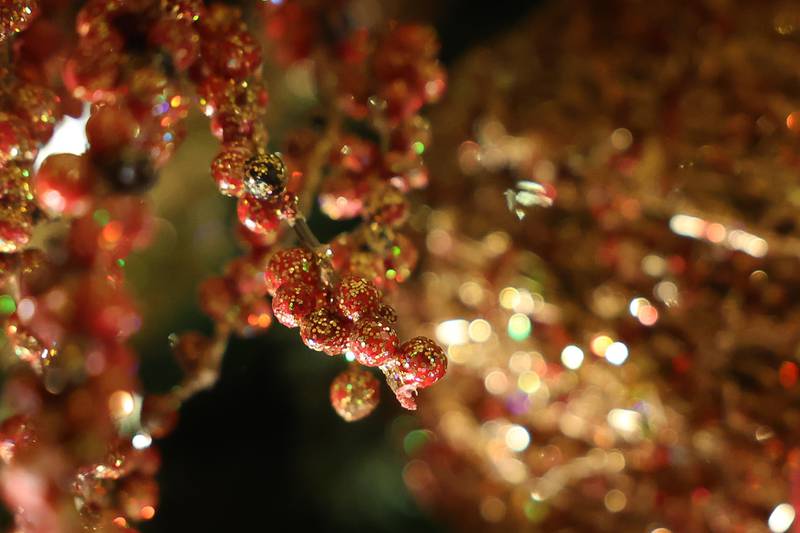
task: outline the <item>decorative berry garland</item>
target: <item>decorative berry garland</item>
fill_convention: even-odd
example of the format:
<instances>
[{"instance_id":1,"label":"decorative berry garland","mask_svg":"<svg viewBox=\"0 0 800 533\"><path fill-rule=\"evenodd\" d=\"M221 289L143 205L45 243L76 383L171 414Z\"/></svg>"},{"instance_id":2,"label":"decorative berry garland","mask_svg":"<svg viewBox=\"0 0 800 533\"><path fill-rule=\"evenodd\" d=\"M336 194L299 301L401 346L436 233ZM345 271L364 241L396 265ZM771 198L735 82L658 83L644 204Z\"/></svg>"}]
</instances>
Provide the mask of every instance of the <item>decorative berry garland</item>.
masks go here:
<instances>
[{"instance_id":1,"label":"decorative berry garland","mask_svg":"<svg viewBox=\"0 0 800 533\"><path fill-rule=\"evenodd\" d=\"M0 456L8 464L0 476L0 489L22 532L133 530L129 523L152 518L156 507L158 454L148 443L172 430L181 401L215 381L229 335L263 332L274 318L287 327L298 327L304 344L329 355L347 354L354 363L334 380L329 394L335 411L348 422L368 415L378 403L379 382L365 367L379 367L403 407L415 409L415 393L444 377L447 360L442 349L430 339L418 337L401 344L394 328L398 316L382 295L408 277L417 257L410 240L398 232L410 211L404 194L427 183L427 175L420 156L428 142L427 123L417 114L424 104L437 100L445 86L431 30L401 24L371 31L346 26L336 14L343 4L291 1L263 6L268 36L283 62L297 62L313 56L322 97L330 111L322 135L299 130L289 135L284 155L265 152L268 138L263 122L269 96L260 81L261 49L236 8L190 0L90 0L76 13L76 41L55 22L67 16L63 8L41 9L35 0L16 0L0 7L0 43L10 59L0 65L0 275L10 299L5 328L10 345L27 367L8 376L4 399L15 414L0 426ZM193 331L171 337L173 350L185 373L183 382L169 394L144 396L138 418L136 358L126 343L142 322L124 282L125 257L148 244L153 220L140 194L149 188L182 141L193 88L222 148L210 167L221 194L237 198L238 232L249 252L229 263L223 275L206 280L200 288L201 308L216 324L213 338ZM62 115L78 116L87 103L92 108L86 131L90 149L83 155L49 155L34 173L33 162ZM313 235L302 212L318 194L323 211L333 218L363 217L361 226L324 247ZM70 218L69 232L42 251L29 248L37 221ZM309 21L305 34L285 31L297 18ZM286 247L285 226L292 228L302 247ZM32 478L42 490L12 490Z\"/></svg>"}]
</instances>

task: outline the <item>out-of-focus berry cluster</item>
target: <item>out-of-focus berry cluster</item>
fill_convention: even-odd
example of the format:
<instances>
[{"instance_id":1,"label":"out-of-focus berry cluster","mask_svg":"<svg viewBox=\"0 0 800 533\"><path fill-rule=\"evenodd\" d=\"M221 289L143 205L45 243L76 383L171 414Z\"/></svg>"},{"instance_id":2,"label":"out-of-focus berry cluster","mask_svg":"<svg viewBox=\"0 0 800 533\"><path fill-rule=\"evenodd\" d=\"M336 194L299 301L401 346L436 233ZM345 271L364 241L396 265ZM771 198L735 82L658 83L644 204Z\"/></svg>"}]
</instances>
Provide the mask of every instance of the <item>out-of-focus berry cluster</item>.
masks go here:
<instances>
[{"instance_id":1,"label":"out-of-focus berry cluster","mask_svg":"<svg viewBox=\"0 0 800 533\"><path fill-rule=\"evenodd\" d=\"M127 531L156 514L158 453L149 443L172 430L182 400L215 381L228 336L262 333L276 319L288 327L299 327L302 340L313 349L380 369L404 407L414 408L414 393L444 377L447 360L441 347L421 336L400 344L394 325L398 319L382 295L408 277L418 257L411 240L399 232L410 213L407 193L428 183L421 157L429 140L428 125L418 114L423 105L437 100L444 88L444 74L436 59L436 37L425 27L401 25L364 29L345 23L347 2L266 4L263 9L267 37L281 65L312 59L324 118L322 129L298 128L284 141L284 155L267 152L268 137L263 121L269 98L261 78L262 48L237 7L191 0L88 0L75 14L67 2L22 0L0 6L0 46L10 59L0 58L0 304L7 340L19 360L4 382L3 401L11 415L0 426L0 490L21 532ZM185 119L193 103L210 119L210 130L222 145L210 168L220 193L237 199L237 234L248 252L199 287L201 308L214 322L214 335L189 332L169 338L184 380L167 395L145 395L137 379L137 356L127 344L143 320L124 280L127 256L149 244L155 220L141 194L149 190L186 135ZM329 393L334 410L348 421L364 417L378 404L379 382L369 371L355 364L335 379ZM81 155L58 153L36 159L62 118L87 116L87 150ZM327 246L319 243L306 224L304 212L317 197L324 213L335 219L361 217L364 223ZM30 248L37 222L63 222L41 250ZM285 31L299 16L313 21L298 32ZM305 248L286 248L291 227ZM63 25L74 14L74 30Z\"/></svg>"}]
</instances>

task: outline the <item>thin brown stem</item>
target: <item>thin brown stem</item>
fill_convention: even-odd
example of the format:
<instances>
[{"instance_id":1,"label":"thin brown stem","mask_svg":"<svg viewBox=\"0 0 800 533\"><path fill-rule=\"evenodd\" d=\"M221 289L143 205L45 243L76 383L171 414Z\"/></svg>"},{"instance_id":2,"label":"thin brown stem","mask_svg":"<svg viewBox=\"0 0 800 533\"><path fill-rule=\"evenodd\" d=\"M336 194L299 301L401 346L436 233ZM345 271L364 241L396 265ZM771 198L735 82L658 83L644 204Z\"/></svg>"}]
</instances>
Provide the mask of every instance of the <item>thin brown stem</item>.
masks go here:
<instances>
[{"instance_id":1,"label":"thin brown stem","mask_svg":"<svg viewBox=\"0 0 800 533\"><path fill-rule=\"evenodd\" d=\"M300 243L307 248L316 253L321 245L321 244L308 225L304 216L298 216L292 223L291 225Z\"/></svg>"},{"instance_id":2,"label":"thin brown stem","mask_svg":"<svg viewBox=\"0 0 800 533\"><path fill-rule=\"evenodd\" d=\"M172 393L173 397L182 402L186 400L198 392L211 387L218 379L224 354L227 348L231 334L230 328L226 326L217 326L214 335L209 351L207 355L208 359L202 370L178 386Z\"/></svg>"}]
</instances>

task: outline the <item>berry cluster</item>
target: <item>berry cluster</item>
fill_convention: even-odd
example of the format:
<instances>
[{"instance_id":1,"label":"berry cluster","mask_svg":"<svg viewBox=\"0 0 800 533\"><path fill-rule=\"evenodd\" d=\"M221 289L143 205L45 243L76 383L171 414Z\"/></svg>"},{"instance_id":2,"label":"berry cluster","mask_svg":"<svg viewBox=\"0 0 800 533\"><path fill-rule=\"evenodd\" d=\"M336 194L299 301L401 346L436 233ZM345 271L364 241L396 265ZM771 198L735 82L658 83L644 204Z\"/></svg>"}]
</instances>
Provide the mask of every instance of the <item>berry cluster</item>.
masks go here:
<instances>
[{"instance_id":1,"label":"berry cluster","mask_svg":"<svg viewBox=\"0 0 800 533\"><path fill-rule=\"evenodd\" d=\"M287 65L314 57L321 98L331 104L322 135L304 128L289 134L283 155L262 151L266 138L259 119L267 103L266 94L255 80L246 78L257 69L259 58L253 53L242 72L228 72L211 67L191 70L205 114L211 117L212 131L223 145L212 163L212 174L222 195L237 197L238 233L248 249L247 255L230 263L224 276L208 279L200 289L201 306L217 325L217 332L253 333L270 325L265 293L270 292L275 319L289 327L300 327L301 338L310 348L333 355L348 352L361 364L380 368L403 406L414 409L413 393L442 377L447 358L433 341L416 339L400 346L393 328L395 313L381 301L381 290L390 290L409 276L417 261L416 247L400 230L410 215L406 193L427 183L427 173L421 157L429 138L428 124L418 113L423 105L438 100L445 86L444 73L435 58L438 47L434 33L418 25L394 25L374 32L348 26L338 14L345 2L323 3L297 0L278 4L266 3L263 8L268 37L276 46L279 61ZM335 219L361 217L364 222L350 233L340 235L328 246L321 245L309 230L301 209L318 192L322 212ZM279 250L285 227L292 227L306 249ZM219 355L203 353L193 358L213 362ZM298 19L306 21L307 33L295 31ZM230 7L227 20L238 20L238 12ZM259 271L266 269L266 286L257 279ZM212 339L204 339L208 351L219 344ZM341 125L344 119L359 126L346 129Z\"/></svg>"},{"instance_id":2,"label":"berry cluster","mask_svg":"<svg viewBox=\"0 0 800 533\"><path fill-rule=\"evenodd\" d=\"M343 2L320 2L312 0L296 0L279 3L265 3L263 7L267 34L277 48L278 58L286 64L304 65L303 60L314 58L314 73L323 100L329 103L323 139L329 148L319 154L311 153L321 145L314 133L302 128L290 135L284 157L293 177L299 177L307 188L314 188L319 181L319 202L323 213L334 219L362 218L363 223L357 228L331 242L332 262L337 271L357 274L388 290L409 277L417 261L416 247L400 230L410 214L406 194L427 184L428 177L422 156L430 140L429 123L418 113L423 105L437 101L445 89L445 75L436 58L438 46L434 33L426 27L412 24L391 24L387 27L368 28L357 25L356 18L341 17ZM309 165L318 154L327 170L322 177Z\"/></svg>"},{"instance_id":3,"label":"berry cluster","mask_svg":"<svg viewBox=\"0 0 800 533\"><path fill-rule=\"evenodd\" d=\"M383 302L380 290L369 280L349 273L331 283L323 284L317 256L302 248L293 248L277 252L268 263L266 276L270 291L273 296L272 305L276 319L289 328L299 327L302 340L310 348L333 356L347 352L355 361L366 367L379 367L385 374L402 405L414 409L413 393L434 383L443 377L446 371L447 361L444 351L430 339L418 337L400 345L394 325L398 318L393 308ZM369 391L370 398L377 393Z\"/></svg>"},{"instance_id":4,"label":"berry cluster","mask_svg":"<svg viewBox=\"0 0 800 533\"><path fill-rule=\"evenodd\" d=\"M158 169L169 159L182 137L190 95L173 73L174 66L154 33L144 39L137 29L172 24L177 18L169 3L90 1L77 13L75 37L55 22L65 15L53 5L36 20L26 20L27 29L16 23L12 60L0 86L0 251L0 275L4 293L14 298L5 305L5 333L13 352L28 366L15 369L7 378L4 401L14 414L0 428L6 465L0 481L3 497L15 514L19 531L128 530L129 523L153 518L157 496L158 453L148 443L170 429L178 405L172 399L149 395L138 405L137 358L126 342L139 328L142 321L124 279L126 256L148 243L153 222L145 202L136 196L154 183ZM80 116L84 106L92 106L86 132L90 147L84 155L52 154L34 172L33 162L41 145L49 140L61 115ZM68 220L67 232L56 233L46 252L28 248L36 221ZM133 440L121 427L139 427ZM35 13L34 4L27 10L14 3L18 13ZM35 480L39 490L18 490ZM4 36L9 18L0 21Z\"/></svg>"},{"instance_id":5,"label":"berry cluster","mask_svg":"<svg viewBox=\"0 0 800 533\"><path fill-rule=\"evenodd\" d=\"M333 356L344 353L362 366L379 368L403 406L414 409L414 393L444 376L447 357L433 341L421 337L399 344L394 310L383 302L383 293L408 277L416 262L416 249L400 231L410 212L405 193L425 185L427 176L421 157L429 136L426 122L417 114L424 103L435 101L445 85L431 32L411 25L369 31L342 25L332 42L328 36L346 2L325 3L294 1L264 5L266 24L281 60L292 62L314 55L322 100L330 103L323 133L302 128L288 134L283 155L266 152L268 137L263 121L269 96L261 81L262 50L236 7L193 0L89 0L76 13L74 35L60 24L72 14L66 4L16 0L0 7L0 45L13 38L10 64L0 64L0 283L5 294L0 305L8 341L23 365L6 379L3 400L14 415L0 426L0 458L8 464L0 476L0 493L16 514L19 531L31 532L79 529L136 531L130 525L156 513L158 453L148 445L174 428L181 401L215 381L228 336L261 333L276 319L287 327L298 327L305 345ZM210 120L211 131L222 145L210 168L221 195L237 198L238 234L248 253L230 262L223 275L206 280L200 288L201 307L215 324L213 337L190 331L169 339L185 375L182 383L167 395L142 395L136 376L137 358L126 342L140 328L141 318L124 282L127 255L149 243L154 221L141 195L152 186L186 134L185 119L194 101ZM380 384L369 371L353 364L331 384L331 403L346 421L365 417L377 404ZM88 150L82 155L52 154L34 171L36 155L63 115L78 117L88 108ZM324 247L310 231L302 211L315 196L331 218L362 217L363 224ZM67 221L43 251L29 248L37 222ZM317 20L306 32L275 32L291 20L293 10ZM12 489L32 476L43 490L23 493ZM284 248L291 227L304 248Z\"/></svg>"}]
</instances>

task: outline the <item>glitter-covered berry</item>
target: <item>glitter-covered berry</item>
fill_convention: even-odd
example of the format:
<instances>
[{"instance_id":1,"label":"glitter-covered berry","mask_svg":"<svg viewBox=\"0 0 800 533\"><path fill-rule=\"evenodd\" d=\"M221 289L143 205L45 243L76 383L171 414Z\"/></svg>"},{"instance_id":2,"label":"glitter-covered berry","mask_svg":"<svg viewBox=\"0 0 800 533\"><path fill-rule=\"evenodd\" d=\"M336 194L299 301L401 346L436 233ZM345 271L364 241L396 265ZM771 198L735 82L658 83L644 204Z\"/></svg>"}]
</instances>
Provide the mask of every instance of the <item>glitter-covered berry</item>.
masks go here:
<instances>
[{"instance_id":1,"label":"glitter-covered berry","mask_svg":"<svg viewBox=\"0 0 800 533\"><path fill-rule=\"evenodd\" d=\"M323 352L329 355L338 355L346 350L350 334L351 324L345 319L325 308L320 308L309 315L301 322L300 329L301 337L305 345L314 350Z\"/></svg>"},{"instance_id":2,"label":"glitter-covered berry","mask_svg":"<svg viewBox=\"0 0 800 533\"><path fill-rule=\"evenodd\" d=\"M0 166L11 161L28 162L32 161L36 156L37 151L35 142L32 138L24 123L20 118L0 111Z\"/></svg>"},{"instance_id":3,"label":"glitter-covered berry","mask_svg":"<svg viewBox=\"0 0 800 533\"><path fill-rule=\"evenodd\" d=\"M365 207L365 215L372 221L392 227L397 227L402 225L406 221L409 211L409 206L404 194L392 186L376 187L368 196Z\"/></svg>"},{"instance_id":4,"label":"glitter-covered berry","mask_svg":"<svg viewBox=\"0 0 800 533\"><path fill-rule=\"evenodd\" d=\"M398 345L398 336L393 327L383 321L374 319L365 319L356 323L353 328L347 348L354 354L356 360L364 366L375 367L385 364L389 359L395 355Z\"/></svg>"},{"instance_id":5,"label":"glitter-covered berry","mask_svg":"<svg viewBox=\"0 0 800 533\"><path fill-rule=\"evenodd\" d=\"M292 248L277 252L269 261L265 274L268 287L272 295L284 283L290 282L312 286L319 285L320 274L319 267L311 251L303 248Z\"/></svg>"},{"instance_id":6,"label":"glitter-covered berry","mask_svg":"<svg viewBox=\"0 0 800 533\"><path fill-rule=\"evenodd\" d=\"M26 29L39 12L39 3L35 0L11 0L0 3L0 44L8 39L13 35Z\"/></svg>"},{"instance_id":7,"label":"glitter-covered berry","mask_svg":"<svg viewBox=\"0 0 800 533\"><path fill-rule=\"evenodd\" d=\"M54 154L47 157L42 164L33 181L38 204L49 213L54 215L81 216L87 212L90 206L93 180L93 173L87 157L70 154Z\"/></svg>"},{"instance_id":8,"label":"glitter-covered berry","mask_svg":"<svg viewBox=\"0 0 800 533\"><path fill-rule=\"evenodd\" d=\"M266 199L275 197L281 194L284 190L286 178L286 171L285 166L281 158L276 154L257 154L246 161L244 168L244 185L249 194L257 198Z\"/></svg>"},{"instance_id":9,"label":"glitter-covered berry","mask_svg":"<svg viewBox=\"0 0 800 533\"><path fill-rule=\"evenodd\" d=\"M204 8L202 0L161 0L160 4L162 12L171 18L178 20L197 21L200 17Z\"/></svg>"},{"instance_id":10,"label":"glitter-covered berry","mask_svg":"<svg viewBox=\"0 0 800 533\"><path fill-rule=\"evenodd\" d=\"M383 303L382 302L374 312L373 311L372 317L381 321L386 324L393 325L397 323L398 317L396 312L392 306Z\"/></svg>"},{"instance_id":11,"label":"glitter-covered berry","mask_svg":"<svg viewBox=\"0 0 800 533\"><path fill-rule=\"evenodd\" d=\"M278 205L268 200L264 200L248 195L239 198L237 209L237 214L241 224L254 233L265 234L273 232L280 226L279 209Z\"/></svg>"},{"instance_id":12,"label":"glitter-covered berry","mask_svg":"<svg viewBox=\"0 0 800 533\"><path fill-rule=\"evenodd\" d=\"M420 336L411 339L400 346L398 350L397 360L404 384L419 388L427 388L445 376L447 365L447 358L443 349L435 342L429 338Z\"/></svg>"},{"instance_id":13,"label":"glitter-covered berry","mask_svg":"<svg viewBox=\"0 0 800 533\"><path fill-rule=\"evenodd\" d=\"M240 295L253 296L265 296L267 293L267 287L263 272L263 260L254 255L252 256L245 256L235 259L228 263L225 269L225 275L233 284Z\"/></svg>"},{"instance_id":14,"label":"glitter-covered berry","mask_svg":"<svg viewBox=\"0 0 800 533\"><path fill-rule=\"evenodd\" d=\"M331 404L338 415L346 421L350 422L359 420L369 415L375 408L379 402L380 390L379 382L372 373L364 369L354 366L336 376L331 385L330 394Z\"/></svg>"},{"instance_id":15,"label":"glitter-covered berry","mask_svg":"<svg viewBox=\"0 0 800 533\"><path fill-rule=\"evenodd\" d=\"M211 163L211 173L220 191L223 195L236 197L241 196L244 190L243 180L245 164L248 158L249 151L245 147L234 146L227 147L220 152Z\"/></svg>"},{"instance_id":16,"label":"glitter-covered berry","mask_svg":"<svg viewBox=\"0 0 800 533\"><path fill-rule=\"evenodd\" d=\"M278 288L272 301L273 312L276 320L285 326L291 328L299 326L302 319L313 312L316 306L318 297L313 287L305 284L284 283Z\"/></svg>"},{"instance_id":17,"label":"glitter-covered berry","mask_svg":"<svg viewBox=\"0 0 800 533\"><path fill-rule=\"evenodd\" d=\"M347 275L339 282L334 291L334 298L339 312L344 316L354 321L358 321L361 317L368 316L378 309L381 298L381 294L377 287L369 281L361 277L352 275Z\"/></svg>"},{"instance_id":18,"label":"glitter-covered berry","mask_svg":"<svg viewBox=\"0 0 800 533\"><path fill-rule=\"evenodd\" d=\"M271 305L264 299L255 298L247 300L241 303L238 308L238 313L233 323L237 333L243 337L251 337L261 333L270 327L272 320Z\"/></svg>"}]
</instances>

